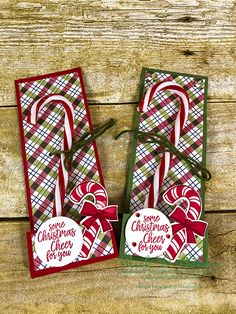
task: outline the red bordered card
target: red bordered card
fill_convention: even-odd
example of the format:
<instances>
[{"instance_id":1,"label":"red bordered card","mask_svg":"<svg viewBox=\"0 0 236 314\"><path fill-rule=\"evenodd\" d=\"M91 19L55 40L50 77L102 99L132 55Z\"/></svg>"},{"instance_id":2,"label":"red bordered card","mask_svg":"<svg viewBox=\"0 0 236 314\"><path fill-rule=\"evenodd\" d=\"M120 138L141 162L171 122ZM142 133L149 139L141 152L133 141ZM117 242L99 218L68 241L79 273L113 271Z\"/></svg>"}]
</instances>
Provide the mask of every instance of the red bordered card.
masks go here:
<instances>
[{"instance_id":1,"label":"red bordered card","mask_svg":"<svg viewBox=\"0 0 236 314\"><path fill-rule=\"evenodd\" d=\"M83 80L80 68L17 80L15 82L19 116L22 150L30 225L30 230L27 235L31 277L36 277L83 265L114 258L118 255L114 234L110 221L116 221L115 206L109 206L95 141L85 145L73 155L73 169L68 174L65 170L60 155L53 155L52 151L62 151L62 141L65 149L69 144L70 140L76 141L93 128L85 92ZM62 200L62 212L55 211L55 202L58 195ZM93 201L86 201L86 195L93 196ZM104 209L103 215L105 219L100 217L101 209ZM66 188L63 198L63 183ZM57 185L57 179L59 192L56 193ZM88 216L82 220L82 216ZM73 129L72 132L68 125Z\"/></svg>"}]
</instances>

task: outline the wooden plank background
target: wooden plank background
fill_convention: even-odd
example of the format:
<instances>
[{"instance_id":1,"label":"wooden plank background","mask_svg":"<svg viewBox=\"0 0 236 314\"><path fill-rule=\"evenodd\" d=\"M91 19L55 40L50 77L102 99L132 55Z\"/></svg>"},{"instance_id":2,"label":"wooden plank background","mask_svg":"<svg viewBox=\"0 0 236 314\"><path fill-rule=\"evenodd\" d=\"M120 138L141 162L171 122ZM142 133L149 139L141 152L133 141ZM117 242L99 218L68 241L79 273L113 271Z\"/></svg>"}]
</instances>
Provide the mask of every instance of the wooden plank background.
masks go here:
<instances>
[{"instance_id":1,"label":"wooden plank background","mask_svg":"<svg viewBox=\"0 0 236 314\"><path fill-rule=\"evenodd\" d=\"M97 1L55 0L0 0L0 61L1 65L0 88L0 124L1 128L0 147L0 285L1 313L139 313L201 313L236 313L235 264L235 211L236 195L235 191L236 125L236 78L236 0L203 0L123 1L111 0ZM209 76L207 164L213 175L212 181L207 184L206 203L206 218L209 223L209 251L211 264L208 269L192 269L164 267L116 260L96 264L33 280L29 279L25 234L29 227L26 205L14 84L14 79L82 66L93 122L97 124L113 116L118 119L117 125L111 133L98 140L99 152L107 188L112 202L118 203L122 212L123 196L126 179L129 144L129 136L115 142L112 136L121 129L131 126L134 108L137 103L140 73L142 66ZM118 237L120 225L116 225Z\"/></svg>"}]
</instances>

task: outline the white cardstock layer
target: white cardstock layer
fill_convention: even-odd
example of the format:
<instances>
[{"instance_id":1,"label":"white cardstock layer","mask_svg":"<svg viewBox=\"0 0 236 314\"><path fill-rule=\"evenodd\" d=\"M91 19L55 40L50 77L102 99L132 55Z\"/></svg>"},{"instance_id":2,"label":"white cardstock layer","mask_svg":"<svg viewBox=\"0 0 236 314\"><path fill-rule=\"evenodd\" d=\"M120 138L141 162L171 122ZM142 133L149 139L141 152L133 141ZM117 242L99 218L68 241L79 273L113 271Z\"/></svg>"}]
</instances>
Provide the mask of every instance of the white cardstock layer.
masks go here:
<instances>
[{"instance_id":1,"label":"white cardstock layer","mask_svg":"<svg viewBox=\"0 0 236 314\"><path fill-rule=\"evenodd\" d=\"M64 266L72 262L79 254L81 250L83 241L83 237L82 233L81 228L75 221L69 218L61 216L59 216L50 219L43 223L38 230L35 237L35 249L37 254L41 261L51 267L57 267Z\"/></svg>"},{"instance_id":2,"label":"white cardstock layer","mask_svg":"<svg viewBox=\"0 0 236 314\"><path fill-rule=\"evenodd\" d=\"M155 209L151 208L145 208L135 212L128 220L126 226L125 233L126 241L133 254L143 257L148 258L154 258L162 255L169 245L171 241L172 235L172 231L171 224L168 218L161 212Z\"/></svg>"}]
</instances>

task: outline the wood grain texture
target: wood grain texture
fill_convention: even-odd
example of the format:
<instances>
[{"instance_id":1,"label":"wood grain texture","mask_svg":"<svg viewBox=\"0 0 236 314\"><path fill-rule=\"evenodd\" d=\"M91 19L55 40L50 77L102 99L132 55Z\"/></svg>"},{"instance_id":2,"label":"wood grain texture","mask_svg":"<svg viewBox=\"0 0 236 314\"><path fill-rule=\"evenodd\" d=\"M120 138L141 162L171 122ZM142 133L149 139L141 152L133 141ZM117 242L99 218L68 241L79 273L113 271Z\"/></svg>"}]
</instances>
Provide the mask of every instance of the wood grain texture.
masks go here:
<instances>
[{"instance_id":1,"label":"wood grain texture","mask_svg":"<svg viewBox=\"0 0 236 314\"><path fill-rule=\"evenodd\" d=\"M213 179L207 184L206 203L206 211L217 210L226 210L235 209L236 198L235 189L235 180L236 172L235 165L231 163L236 157L236 146L235 142L236 134L236 123L234 118L236 115L236 103L230 102L227 105L228 110L222 111L222 105L217 103L209 103L208 108L208 136L207 159L208 168L212 171ZM111 203L117 203L122 211L128 164L128 153L130 148L128 135L123 136L120 140L114 142L113 135L126 128L131 128L133 116L135 108L135 104L117 105L91 105L90 108L92 119L95 125L100 124L112 117L117 119L117 125L109 132L103 135L103 137L97 140L100 158L107 189ZM25 196L26 195L23 175L17 112L17 108L0 108L0 125L2 132L0 151L0 217L24 217L28 216L26 207Z\"/></svg>"},{"instance_id":2,"label":"wood grain texture","mask_svg":"<svg viewBox=\"0 0 236 314\"><path fill-rule=\"evenodd\" d=\"M235 213L236 195L235 191L236 125L236 48L236 0L139 0L104 0L100 1L52 0L0 0L0 62L2 73L0 77L0 126L1 130L0 147L0 285L1 313L185 313L236 313L235 284ZM118 118L118 122L114 130L97 141L102 166L110 201L122 207L128 165L129 135L115 142L112 136L122 129L131 127L134 107L138 100L140 71L142 66L209 76L208 131L207 164L213 175L212 181L207 184L206 203L206 218L209 223L209 242L210 264L208 269L197 269L173 268L114 260L87 266L34 280L29 279L28 261L26 247L25 232L29 230L29 223L25 220L27 216L25 193L14 85L15 79L78 67L82 67L93 120L94 124L102 123L110 117Z\"/></svg>"},{"instance_id":3,"label":"wood grain texture","mask_svg":"<svg viewBox=\"0 0 236 314\"><path fill-rule=\"evenodd\" d=\"M210 263L208 269L194 269L163 267L154 264L126 261L118 259L86 266L52 275L31 280L29 276L25 237L25 233L29 227L28 222L2 222L0 230L0 251L6 253L0 255L0 262L1 270L0 283L2 287L0 291L1 313L114 313L168 313L181 313L185 312L196 313L234 313L236 309L235 291L235 246L236 234L233 214L213 214L206 215L209 226Z\"/></svg>"},{"instance_id":4,"label":"wood grain texture","mask_svg":"<svg viewBox=\"0 0 236 314\"><path fill-rule=\"evenodd\" d=\"M0 106L15 105L13 80L19 78L81 66L85 77L86 87L90 102L112 103L135 102L138 97L138 88L140 73L143 66L190 73L209 76L209 99L220 100L235 99L236 79L235 81L236 67L235 62L236 56L235 47L236 33L235 29L236 21L235 0L211 0L205 1L201 0L127 1L96 1L34 0L30 1L8 0L0 0L0 61L5 74L0 77Z\"/></svg>"}]
</instances>

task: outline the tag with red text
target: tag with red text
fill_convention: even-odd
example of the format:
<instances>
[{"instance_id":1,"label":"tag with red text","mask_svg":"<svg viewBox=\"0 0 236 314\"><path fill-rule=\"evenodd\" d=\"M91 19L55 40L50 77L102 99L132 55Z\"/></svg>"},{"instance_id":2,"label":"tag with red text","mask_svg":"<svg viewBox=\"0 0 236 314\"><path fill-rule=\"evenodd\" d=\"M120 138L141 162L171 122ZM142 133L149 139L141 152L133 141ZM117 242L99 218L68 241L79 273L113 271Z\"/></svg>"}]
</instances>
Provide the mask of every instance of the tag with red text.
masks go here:
<instances>
[{"instance_id":1,"label":"tag with red text","mask_svg":"<svg viewBox=\"0 0 236 314\"><path fill-rule=\"evenodd\" d=\"M145 208L134 213L129 219L126 225L125 234L126 241L133 254L139 256L143 257L154 258L162 255L169 245L171 241L172 233L171 223L165 215L161 212L155 209Z\"/></svg>"},{"instance_id":2,"label":"tag with red text","mask_svg":"<svg viewBox=\"0 0 236 314\"><path fill-rule=\"evenodd\" d=\"M35 236L35 251L42 263L46 264L51 267L58 267L68 265L74 261L81 251L82 246L83 242L82 229L75 221L69 218L60 216L52 218L43 223L38 230Z\"/></svg>"}]
</instances>

